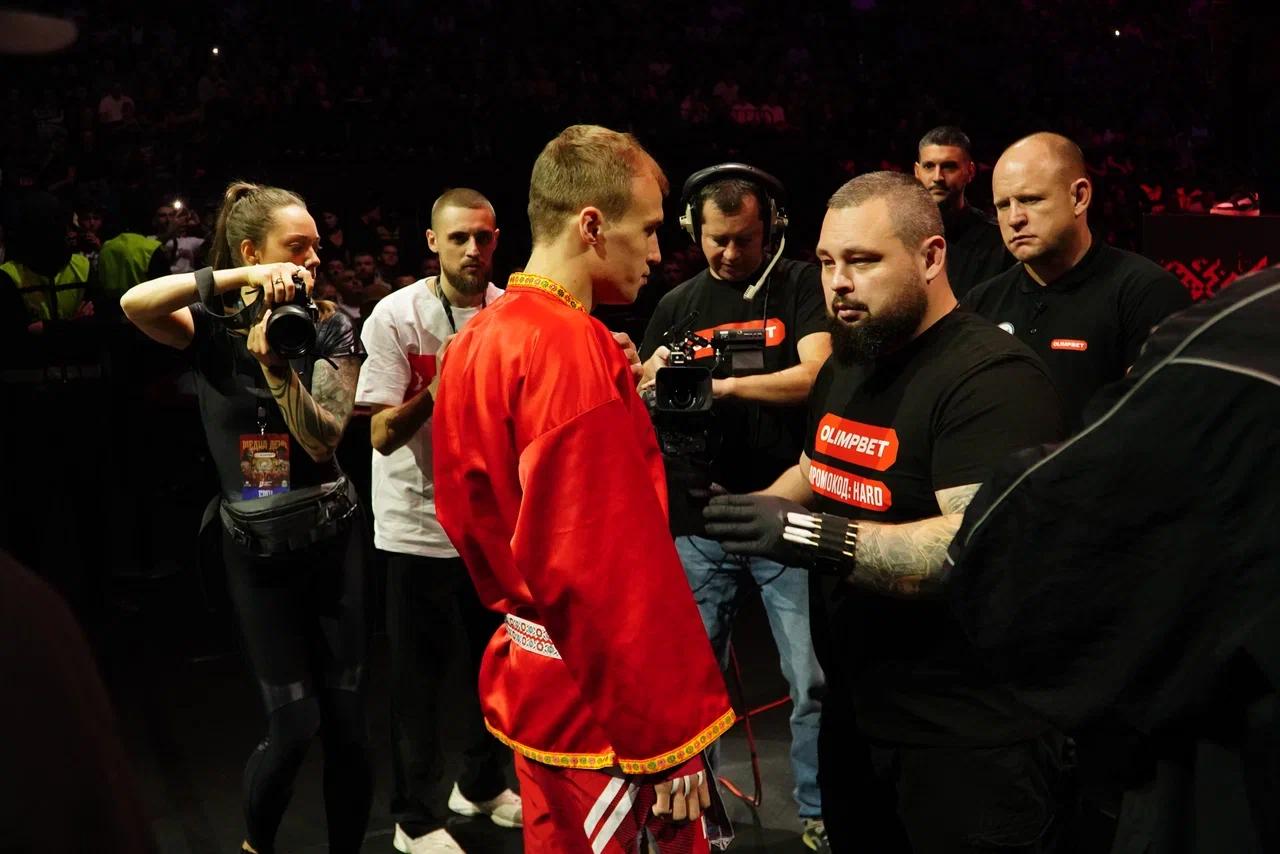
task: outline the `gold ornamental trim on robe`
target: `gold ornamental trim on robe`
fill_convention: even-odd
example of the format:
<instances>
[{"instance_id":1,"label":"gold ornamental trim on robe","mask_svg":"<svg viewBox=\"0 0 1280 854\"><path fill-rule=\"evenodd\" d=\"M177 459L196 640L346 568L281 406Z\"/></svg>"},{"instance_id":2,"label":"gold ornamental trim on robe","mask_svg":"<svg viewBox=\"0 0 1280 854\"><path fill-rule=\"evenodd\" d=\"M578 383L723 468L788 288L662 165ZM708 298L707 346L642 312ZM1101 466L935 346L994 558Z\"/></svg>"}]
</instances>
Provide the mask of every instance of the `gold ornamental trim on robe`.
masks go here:
<instances>
[{"instance_id":1,"label":"gold ornamental trim on robe","mask_svg":"<svg viewBox=\"0 0 1280 854\"><path fill-rule=\"evenodd\" d=\"M571 308L588 314L585 305L562 285L546 277L527 273L512 273L508 280L508 287L525 288L542 291L558 299Z\"/></svg>"},{"instance_id":2,"label":"gold ornamental trim on robe","mask_svg":"<svg viewBox=\"0 0 1280 854\"><path fill-rule=\"evenodd\" d=\"M485 726L500 742L529 759L549 766L593 770L597 770L617 766L626 774L638 775L657 773L678 766L699 754L730 729L736 720L735 712L731 709L683 745L673 750L648 759L620 759L613 751L596 754L546 752L523 744L507 736L485 720Z\"/></svg>"}]
</instances>

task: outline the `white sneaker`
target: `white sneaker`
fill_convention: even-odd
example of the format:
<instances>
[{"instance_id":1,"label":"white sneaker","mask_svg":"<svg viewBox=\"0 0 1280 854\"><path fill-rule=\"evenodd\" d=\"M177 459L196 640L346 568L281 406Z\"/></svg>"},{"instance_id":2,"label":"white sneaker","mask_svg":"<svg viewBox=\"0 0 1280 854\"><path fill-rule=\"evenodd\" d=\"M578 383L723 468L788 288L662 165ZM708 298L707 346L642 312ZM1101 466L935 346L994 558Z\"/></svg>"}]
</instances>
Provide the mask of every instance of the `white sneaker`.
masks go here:
<instances>
[{"instance_id":1,"label":"white sneaker","mask_svg":"<svg viewBox=\"0 0 1280 854\"><path fill-rule=\"evenodd\" d=\"M411 839L399 824L396 824L393 845L396 850L405 854L465 854L464 850L444 827L419 837Z\"/></svg>"},{"instance_id":2,"label":"white sneaker","mask_svg":"<svg viewBox=\"0 0 1280 854\"><path fill-rule=\"evenodd\" d=\"M448 808L459 815L472 816L487 815L494 824L509 828L519 828L523 826L522 803L521 796L507 788L493 799L477 802L471 802L464 797L455 782L448 800Z\"/></svg>"}]
</instances>

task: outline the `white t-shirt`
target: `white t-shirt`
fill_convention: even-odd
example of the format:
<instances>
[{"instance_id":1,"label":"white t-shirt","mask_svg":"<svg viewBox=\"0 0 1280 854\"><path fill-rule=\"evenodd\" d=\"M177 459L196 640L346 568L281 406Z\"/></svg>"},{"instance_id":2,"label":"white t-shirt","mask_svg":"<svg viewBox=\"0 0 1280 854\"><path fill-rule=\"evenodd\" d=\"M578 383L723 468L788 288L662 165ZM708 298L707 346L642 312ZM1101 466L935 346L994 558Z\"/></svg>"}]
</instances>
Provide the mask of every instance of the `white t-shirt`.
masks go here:
<instances>
[{"instance_id":1,"label":"white t-shirt","mask_svg":"<svg viewBox=\"0 0 1280 854\"><path fill-rule=\"evenodd\" d=\"M432 276L400 289L379 301L363 325L361 337L367 356L361 369L356 396L357 404L399 405L426 387L436 373L436 355L452 330L443 305L435 291L436 279ZM376 547L388 551L434 557L452 557L458 555L437 520L435 512L431 441L432 419L402 446L388 455L372 451L372 497ZM459 332L481 308L451 307L454 322ZM484 299L489 304L504 294L502 290L490 283Z\"/></svg>"}]
</instances>

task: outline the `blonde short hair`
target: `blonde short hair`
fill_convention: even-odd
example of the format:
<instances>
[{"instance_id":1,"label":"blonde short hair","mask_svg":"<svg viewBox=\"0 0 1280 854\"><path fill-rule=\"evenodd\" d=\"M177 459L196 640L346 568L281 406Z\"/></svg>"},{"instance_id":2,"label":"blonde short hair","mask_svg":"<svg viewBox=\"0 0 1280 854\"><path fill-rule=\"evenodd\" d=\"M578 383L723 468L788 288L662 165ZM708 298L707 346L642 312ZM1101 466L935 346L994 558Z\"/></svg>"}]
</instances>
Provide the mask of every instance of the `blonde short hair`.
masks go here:
<instances>
[{"instance_id":1,"label":"blonde short hair","mask_svg":"<svg viewBox=\"0 0 1280 854\"><path fill-rule=\"evenodd\" d=\"M658 181L664 196L669 191L669 183L657 163L632 134L619 132L595 125L575 125L567 128L546 145L534 164L530 184L528 213L534 245L551 242L563 232L567 219L589 205L597 207L608 217L622 217L631 204L631 178L652 174Z\"/></svg>"}]
</instances>

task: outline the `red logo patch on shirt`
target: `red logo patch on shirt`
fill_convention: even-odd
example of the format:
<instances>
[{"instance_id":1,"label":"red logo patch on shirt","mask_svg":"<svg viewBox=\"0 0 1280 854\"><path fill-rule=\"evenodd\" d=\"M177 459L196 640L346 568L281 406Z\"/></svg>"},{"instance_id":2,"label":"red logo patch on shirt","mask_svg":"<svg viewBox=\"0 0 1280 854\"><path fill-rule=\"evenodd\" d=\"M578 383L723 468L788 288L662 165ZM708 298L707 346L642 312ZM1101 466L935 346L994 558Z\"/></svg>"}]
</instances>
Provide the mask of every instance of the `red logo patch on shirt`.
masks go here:
<instances>
[{"instance_id":1,"label":"red logo patch on shirt","mask_svg":"<svg viewBox=\"0 0 1280 854\"><path fill-rule=\"evenodd\" d=\"M1051 340L1051 349L1056 350L1064 350L1082 352L1088 350L1088 341L1079 339L1057 338Z\"/></svg>"},{"instance_id":2,"label":"red logo patch on shirt","mask_svg":"<svg viewBox=\"0 0 1280 854\"><path fill-rule=\"evenodd\" d=\"M815 451L877 471L885 471L895 463L898 451L898 438L894 429L865 424L828 413L820 421L815 438Z\"/></svg>"},{"instance_id":3,"label":"red logo patch on shirt","mask_svg":"<svg viewBox=\"0 0 1280 854\"><path fill-rule=\"evenodd\" d=\"M811 461L809 465L809 481L811 489L816 493L839 501L849 505L882 512L890 508L892 504L892 497L889 489L884 483L845 472Z\"/></svg>"},{"instance_id":4,"label":"red logo patch on shirt","mask_svg":"<svg viewBox=\"0 0 1280 854\"><path fill-rule=\"evenodd\" d=\"M408 357L411 373L411 379L404 396L406 401L427 387L436 374L436 356L410 353Z\"/></svg>"},{"instance_id":5,"label":"red logo patch on shirt","mask_svg":"<svg viewBox=\"0 0 1280 854\"><path fill-rule=\"evenodd\" d=\"M773 317L765 321L759 320L725 323L707 329L699 330L695 334L700 337L710 340L716 331L727 330L757 330L763 327L765 331L765 347L774 347L780 345L786 338L786 325L780 318ZM709 346L695 350L694 359L713 356L714 352Z\"/></svg>"}]
</instances>

